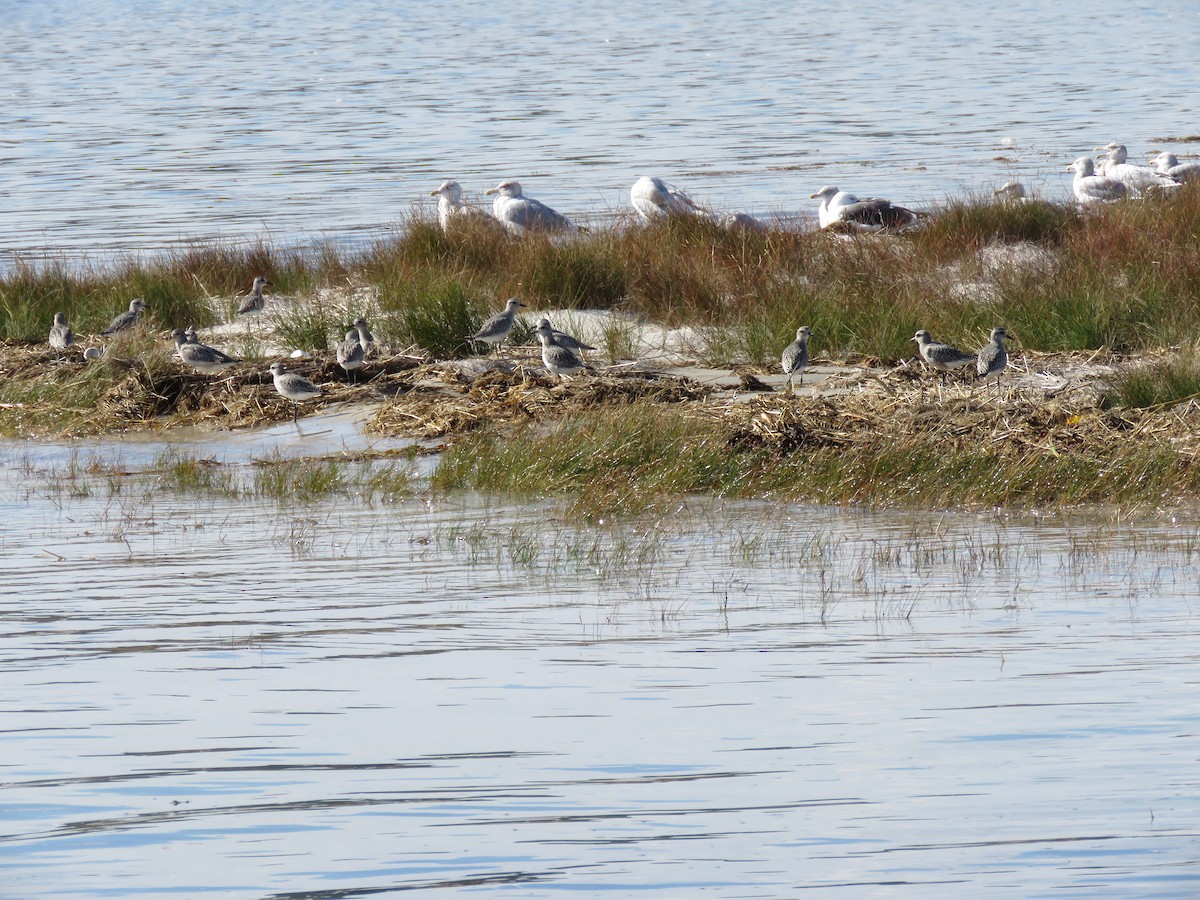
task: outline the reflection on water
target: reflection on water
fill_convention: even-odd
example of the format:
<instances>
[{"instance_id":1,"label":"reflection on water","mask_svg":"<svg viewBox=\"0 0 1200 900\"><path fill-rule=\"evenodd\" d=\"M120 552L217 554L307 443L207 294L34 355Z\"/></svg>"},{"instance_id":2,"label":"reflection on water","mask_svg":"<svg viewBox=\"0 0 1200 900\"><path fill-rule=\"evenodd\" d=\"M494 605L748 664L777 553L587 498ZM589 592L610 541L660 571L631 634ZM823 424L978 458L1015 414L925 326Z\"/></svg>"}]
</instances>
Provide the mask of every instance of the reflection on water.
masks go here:
<instances>
[{"instance_id":1,"label":"reflection on water","mask_svg":"<svg viewBox=\"0 0 1200 900\"><path fill-rule=\"evenodd\" d=\"M372 235L399 219L445 177L457 177L472 198L504 177L520 177L528 192L574 218L628 207L628 188L640 172L675 178L712 205L758 213L812 211L807 196L825 182L918 205L1019 177L1057 198L1070 194L1066 162L1117 137L1140 159L1155 138L1191 134L1199 73L1200 9L1190 0L1095 0L1084 10L1048 10L1039 2L929 4L915 0L866 0L814 9L754 0L733 4L701 0L688 6L519 2L491 8L455 0L436 7L409 2L356 6L313 0L194 4L165 0L152 8L102 0L66 3L13 0L0 33L0 92L9 118L0 139L1 250L158 248L192 237L296 239Z\"/></svg>"},{"instance_id":2,"label":"reflection on water","mask_svg":"<svg viewBox=\"0 0 1200 900\"><path fill-rule=\"evenodd\" d=\"M4 681L0 897L142 896L353 897L445 888L520 897L615 896L777 898L820 887L842 896L1196 896L1197 880L1195 608L1200 528L1169 522L1130 530L1099 521L938 514L926 516L688 503L664 518L582 528L549 503L518 508L469 498L416 499L375 507L344 499L303 506L181 498L128 478L116 489L48 491L43 477L9 469L0 537L0 668Z\"/></svg>"}]
</instances>

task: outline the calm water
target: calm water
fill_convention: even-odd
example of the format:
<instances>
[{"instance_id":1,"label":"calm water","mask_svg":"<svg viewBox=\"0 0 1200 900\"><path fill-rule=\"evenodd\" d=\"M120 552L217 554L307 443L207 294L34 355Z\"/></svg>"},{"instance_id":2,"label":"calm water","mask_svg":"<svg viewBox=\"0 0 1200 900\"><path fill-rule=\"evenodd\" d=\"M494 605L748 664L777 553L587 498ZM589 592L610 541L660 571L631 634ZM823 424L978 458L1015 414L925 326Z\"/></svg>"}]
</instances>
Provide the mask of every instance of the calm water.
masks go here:
<instances>
[{"instance_id":1,"label":"calm water","mask_svg":"<svg viewBox=\"0 0 1200 900\"><path fill-rule=\"evenodd\" d=\"M304 506L180 499L155 488L153 477L65 481L56 451L37 447L5 458L0 497L0 710L0 897L295 898L404 896L784 898L809 893L845 897L1195 897L1200 891L1200 705L1197 694L1200 523L1166 522L1135 528L1060 519L897 515L691 503L665 519L581 528L562 509L419 497L375 507L345 500ZM154 447L121 449L126 468L151 459Z\"/></svg>"},{"instance_id":2,"label":"calm water","mask_svg":"<svg viewBox=\"0 0 1200 900\"><path fill-rule=\"evenodd\" d=\"M562 2L349 4L312 0L219 3L9 0L0 32L0 95L6 115L0 134L0 252L52 250L100 255L202 237L293 242L330 236L353 240L383 232L446 177L458 177L472 198L504 177L520 177L529 193L580 219L626 207L628 186L643 171L675 179L713 206L761 213L811 211L808 195L824 183L920 205L1019 176L1051 197L1067 195L1069 160L1117 137L1142 159L1156 138L1196 133L1200 95L1200 7L1192 0L1106 0L1049 7L1038 0L930 4L920 0L873 0L800 6L767 2L667 4Z\"/></svg>"}]
</instances>

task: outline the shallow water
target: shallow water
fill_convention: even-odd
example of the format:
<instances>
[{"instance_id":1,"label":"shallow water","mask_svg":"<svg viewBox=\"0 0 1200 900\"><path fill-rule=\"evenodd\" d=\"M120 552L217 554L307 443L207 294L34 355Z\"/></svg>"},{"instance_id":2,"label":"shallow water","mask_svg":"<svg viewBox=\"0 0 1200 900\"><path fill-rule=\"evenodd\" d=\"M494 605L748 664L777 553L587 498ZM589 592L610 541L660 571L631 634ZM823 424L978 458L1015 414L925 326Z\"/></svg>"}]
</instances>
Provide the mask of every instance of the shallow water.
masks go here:
<instances>
[{"instance_id":1,"label":"shallow water","mask_svg":"<svg viewBox=\"0 0 1200 900\"><path fill-rule=\"evenodd\" d=\"M537 898L560 896L778 898L817 888L834 897L1051 896L1194 897L1200 889L1195 620L1200 524L1165 521L1129 529L1103 519L888 514L689 502L667 517L585 527L554 505L509 506L467 496L369 506L345 498L306 506L177 497L140 478L46 479L35 446L6 461L0 507L0 670L5 684L0 781L0 897L339 897L458 893Z\"/></svg>"},{"instance_id":2,"label":"shallow water","mask_svg":"<svg viewBox=\"0 0 1200 900\"><path fill-rule=\"evenodd\" d=\"M1068 196L1067 162L1116 137L1140 160L1158 138L1193 134L1200 81L1200 7L1189 0L1106 0L1050 11L1041 2L927 4L918 0L875 0L806 8L756 1L678 6L519 2L492 8L465 2L355 6L312 0L205 4L18 1L6 4L0 39L0 93L9 117L0 140L0 252L49 250L98 256L200 238L359 241L382 233L447 177L459 178L472 199L504 177L519 177L531 195L583 220L628 207L628 187L641 172L672 178L713 207L767 214L813 210L808 195L826 183L919 206L1018 177L1052 197Z\"/></svg>"}]
</instances>

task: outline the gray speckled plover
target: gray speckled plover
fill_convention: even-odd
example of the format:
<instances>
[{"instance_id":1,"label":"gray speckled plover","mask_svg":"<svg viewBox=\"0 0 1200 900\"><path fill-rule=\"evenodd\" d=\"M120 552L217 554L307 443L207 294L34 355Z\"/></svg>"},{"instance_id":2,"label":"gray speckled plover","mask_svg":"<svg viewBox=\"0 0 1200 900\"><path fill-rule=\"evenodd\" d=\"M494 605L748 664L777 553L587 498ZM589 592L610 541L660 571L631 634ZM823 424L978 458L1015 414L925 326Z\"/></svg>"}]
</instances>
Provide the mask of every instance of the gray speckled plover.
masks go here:
<instances>
[{"instance_id":1,"label":"gray speckled plover","mask_svg":"<svg viewBox=\"0 0 1200 900\"><path fill-rule=\"evenodd\" d=\"M996 375L996 387L999 394L1001 374L1007 366L1008 356L1003 342L1007 335L1006 329L1002 326L996 326L991 330L989 343L979 350L977 356L976 373L978 378L988 379L991 375Z\"/></svg>"},{"instance_id":2,"label":"gray speckled plover","mask_svg":"<svg viewBox=\"0 0 1200 900\"><path fill-rule=\"evenodd\" d=\"M542 317L538 324L538 329L544 324L550 328L553 343L582 356L582 351L593 351L597 348L586 344L569 334L553 327L548 318Z\"/></svg>"},{"instance_id":3,"label":"gray speckled plover","mask_svg":"<svg viewBox=\"0 0 1200 900\"><path fill-rule=\"evenodd\" d=\"M358 329L352 328L345 332L344 339L336 348L336 358L339 365L348 373L361 367L364 361L365 351L364 345L361 340L361 335Z\"/></svg>"},{"instance_id":4,"label":"gray speckled plover","mask_svg":"<svg viewBox=\"0 0 1200 900\"><path fill-rule=\"evenodd\" d=\"M542 344L542 360L548 371L558 377L573 375L585 368L583 361L573 352L565 347L555 343L553 330L548 321L543 320L537 327L536 332L538 337Z\"/></svg>"},{"instance_id":5,"label":"gray speckled plover","mask_svg":"<svg viewBox=\"0 0 1200 900\"><path fill-rule=\"evenodd\" d=\"M795 340L784 349L781 355L781 363L784 373L788 375L788 385L789 393L792 389L792 378L799 374L801 386L803 382L802 372L807 366L809 357L807 344L812 331L809 326L802 326L797 330Z\"/></svg>"},{"instance_id":6,"label":"gray speckled plover","mask_svg":"<svg viewBox=\"0 0 1200 900\"><path fill-rule=\"evenodd\" d=\"M263 293L264 286L274 286L271 282L261 275L255 277L250 293L243 298L238 307L237 314L243 314L261 311L265 305L265 299Z\"/></svg>"},{"instance_id":7,"label":"gray speckled plover","mask_svg":"<svg viewBox=\"0 0 1200 900\"><path fill-rule=\"evenodd\" d=\"M198 371L211 374L218 373L231 366L239 364L241 360L231 357L217 349L198 342L189 340L187 330L175 329L172 333L176 346L176 352L182 362Z\"/></svg>"},{"instance_id":8,"label":"gray speckled plover","mask_svg":"<svg viewBox=\"0 0 1200 900\"><path fill-rule=\"evenodd\" d=\"M293 403L293 420L298 423L298 403L316 398L322 394L322 390L307 379L297 373L289 372L283 362L275 362L270 367L275 388L278 393Z\"/></svg>"},{"instance_id":9,"label":"gray speckled plover","mask_svg":"<svg viewBox=\"0 0 1200 900\"><path fill-rule=\"evenodd\" d=\"M517 298L510 298L506 303L505 309L486 320L478 332L469 339L485 343L495 346L502 344L512 330L516 317L518 308L525 305Z\"/></svg>"},{"instance_id":10,"label":"gray speckled plover","mask_svg":"<svg viewBox=\"0 0 1200 900\"><path fill-rule=\"evenodd\" d=\"M112 336L129 330L137 323L145 306L144 301L140 298L135 298L130 303L128 311L124 312L113 319L108 328L101 332L101 336Z\"/></svg>"},{"instance_id":11,"label":"gray speckled plover","mask_svg":"<svg viewBox=\"0 0 1200 900\"><path fill-rule=\"evenodd\" d=\"M55 350L62 352L67 350L74 342L74 335L66 320L65 314L57 311L54 315L54 320L49 332L49 345Z\"/></svg>"}]
</instances>

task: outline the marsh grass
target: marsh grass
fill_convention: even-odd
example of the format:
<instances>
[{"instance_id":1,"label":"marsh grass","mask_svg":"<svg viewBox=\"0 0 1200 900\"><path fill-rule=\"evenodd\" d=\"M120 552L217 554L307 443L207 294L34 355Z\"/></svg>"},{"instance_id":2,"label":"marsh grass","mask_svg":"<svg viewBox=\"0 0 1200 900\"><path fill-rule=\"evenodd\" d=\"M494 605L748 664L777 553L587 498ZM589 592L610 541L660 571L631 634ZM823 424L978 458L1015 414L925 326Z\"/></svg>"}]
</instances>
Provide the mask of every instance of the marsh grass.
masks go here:
<instances>
[{"instance_id":1,"label":"marsh grass","mask_svg":"<svg viewBox=\"0 0 1200 900\"><path fill-rule=\"evenodd\" d=\"M140 293L156 327L213 322L212 299L244 292L255 274L266 274L282 293L315 292L319 287L374 287L396 339L441 357L467 354L462 337L510 296L519 296L533 312L546 307L613 309L668 326L689 325L728 331L709 353L730 353L743 361L770 362L801 323L814 331L814 352L835 356L850 353L892 361L912 356L911 335L922 326L944 341L972 345L999 322L1031 349L1046 351L1111 347L1138 351L1180 342L1200 331L1200 185L1188 185L1169 198L1121 203L1086 213L1046 203L995 203L972 197L946 204L908 234L852 238L824 233L730 231L704 219L681 217L646 228L628 220L583 235L514 239L485 221L462 223L448 234L414 211L397 234L358 251L323 243L299 252L259 245L230 248L202 245L150 261L122 261L105 268L19 263L0 277L0 336L43 342L54 311L65 311L79 334L95 333ZM295 346L323 347L345 313L320 310L288 317L284 327ZM1023 249L1010 263L995 263L997 247ZM1034 267L1021 262L1023 255L1043 260Z\"/></svg>"},{"instance_id":2,"label":"marsh grass","mask_svg":"<svg viewBox=\"0 0 1200 900\"><path fill-rule=\"evenodd\" d=\"M1189 347L1182 352L1144 364L1124 368L1102 400L1105 407L1130 407L1143 409L1168 406L1200 397L1200 355L1194 347Z\"/></svg>"},{"instance_id":3,"label":"marsh grass","mask_svg":"<svg viewBox=\"0 0 1200 900\"><path fill-rule=\"evenodd\" d=\"M880 401L856 402L851 409L837 409L820 399L781 406L775 401L748 404L741 422L639 402L623 410L599 410L561 419L545 430L512 432L489 429L476 432L444 453L431 483L435 489L464 488L530 497L570 496L572 511L591 518L656 509L692 494L836 504L933 508L967 506L1050 507L1100 503L1138 507L1170 505L1200 498L1200 467L1164 440L1129 441L1126 435L1140 422L1091 408L1050 410L1037 406L1002 409L978 402L955 414L910 398L904 408ZM1175 423L1141 422L1153 431Z\"/></svg>"}]
</instances>

